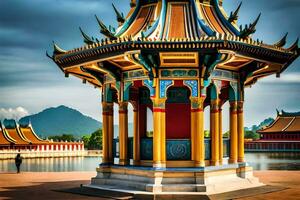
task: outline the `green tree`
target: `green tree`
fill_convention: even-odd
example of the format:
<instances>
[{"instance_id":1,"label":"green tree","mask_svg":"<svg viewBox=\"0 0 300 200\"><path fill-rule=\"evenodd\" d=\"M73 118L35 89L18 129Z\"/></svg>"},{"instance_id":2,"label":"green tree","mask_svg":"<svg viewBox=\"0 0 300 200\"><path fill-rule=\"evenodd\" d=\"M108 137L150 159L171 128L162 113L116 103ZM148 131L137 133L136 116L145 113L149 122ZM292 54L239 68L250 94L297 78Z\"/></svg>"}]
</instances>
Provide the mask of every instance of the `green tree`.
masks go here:
<instances>
[{"instance_id":1,"label":"green tree","mask_svg":"<svg viewBox=\"0 0 300 200\"><path fill-rule=\"evenodd\" d=\"M260 135L258 133L251 131L248 130L247 132L245 129L245 139L251 139L256 140L260 138Z\"/></svg>"},{"instance_id":2,"label":"green tree","mask_svg":"<svg viewBox=\"0 0 300 200\"><path fill-rule=\"evenodd\" d=\"M225 138L229 138L230 132L228 131L224 133L223 136Z\"/></svg>"},{"instance_id":3,"label":"green tree","mask_svg":"<svg viewBox=\"0 0 300 200\"><path fill-rule=\"evenodd\" d=\"M87 148L88 148L89 141L91 136L90 135L86 135L82 137L82 141L84 142L84 147Z\"/></svg>"},{"instance_id":4,"label":"green tree","mask_svg":"<svg viewBox=\"0 0 300 200\"><path fill-rule=\"evenodd\" d=\"M82 137L82 139L84 143L85 147L86 148L90 150L97 150L102 149L102 129L99 129L97 130L90 135L86 135Z\"/></svg>"},{"instance_id":5,"label":"green tree","mask_svg":"<svg viewBox=\"0 0 300 200\"><path fill-rule=\"evenodd\" d=\"M75 135L69 134L62 134L64 135L50 136L47 138L54 141L73 141L73 142L77 139L73 136Z\"/></svg>"},{"instance_id":6,"label":"green tree","mask_svg":"<svg viewBox=\"0 0 300 200\"><path fill-rule=\"evenodd\" d=\"M204 133L205 138L210 138L210 131L209 130L205 130Z\"/></svg>"}]
</instances>

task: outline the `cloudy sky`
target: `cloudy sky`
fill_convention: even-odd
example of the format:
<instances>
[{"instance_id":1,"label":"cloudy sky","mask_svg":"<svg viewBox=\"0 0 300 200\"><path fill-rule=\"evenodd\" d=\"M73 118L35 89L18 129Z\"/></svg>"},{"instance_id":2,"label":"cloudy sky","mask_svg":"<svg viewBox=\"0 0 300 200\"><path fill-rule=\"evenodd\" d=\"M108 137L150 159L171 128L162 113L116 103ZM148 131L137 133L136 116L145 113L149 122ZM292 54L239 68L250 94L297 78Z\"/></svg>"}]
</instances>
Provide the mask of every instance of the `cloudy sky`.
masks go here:
<instances>
[{"instance_id":1,"label":"cloudy sky","mask_svg":"<svg viewBox=\"0 0 300 200\"><path fill-rule=\"evenodd\" d=\"M18 114L35 113L51 106L65 105L76 109L101 121L100 92L89 85L83 85L81 81L71 77L66 79L56 65L44 55L46 51L52 52L51 45L52 39L65 49L69 49L81 46L83 42L78 28L81 27L90 35L101 37L94 15L97 14L105 23L117 26L111 3L114 2L117 7L126 14L129 9L129 0L6 0L0 0L0 117L13 117L18 118ZM300 58L278 79L271 77L261 81L251 88L246 90L246 126L256 124L270 116L275 117L275 108L282 109L289 111L300 111ZM288 45L294 42L300 34L300 0L243 0L243 4L240 14L239 24L251 23L261 11L262 16L257 28L257 32L253 38L261 38L264 42L272 44L281 38L285 33L289 31ZM225 10L229 13L238 6L239 0L224 0Z\"/></svg>"}]
</instances>

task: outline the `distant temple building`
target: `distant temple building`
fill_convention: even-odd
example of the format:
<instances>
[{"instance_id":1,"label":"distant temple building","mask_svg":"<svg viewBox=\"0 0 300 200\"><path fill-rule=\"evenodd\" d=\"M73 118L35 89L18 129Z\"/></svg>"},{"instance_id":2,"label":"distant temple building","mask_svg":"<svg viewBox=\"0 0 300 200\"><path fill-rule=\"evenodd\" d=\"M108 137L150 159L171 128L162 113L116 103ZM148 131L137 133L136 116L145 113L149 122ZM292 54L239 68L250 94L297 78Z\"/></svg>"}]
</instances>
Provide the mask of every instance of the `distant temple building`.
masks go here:
<instances>
[{"instance_id":1,"label":"distant temple building","mask_svg":"<svg viewBox=\"0 0 300 200\"><path fill-rule=\"evenodd\" d=\"M17 124L15 120L4 120L3 126L0 120L0 155L4 152L17 150L26 151L30 150L32 152L65 152L69 151L73 152L84 151L84 144L81 142L55 142L48 140L44 140L38 137L38 136L34 131L32 127L31 123ZM0 158L4 158L1 155Z\"/></svg>"},{"instance_id":2,"label":"distant temple building","mask_svg":"<svg viewBox=\"0 0 300 200\"><path fill-rule=\"evenodd\" d=\"M270 125L256 132L260 133L260 140L257 141L247 142L245 146L246 151L274 151L272 152L281 151L300 151L300 112L294 113L289 113L282 111L281 113L277 111L277 117L274 122Z\"/></svg>"}]
</instances>

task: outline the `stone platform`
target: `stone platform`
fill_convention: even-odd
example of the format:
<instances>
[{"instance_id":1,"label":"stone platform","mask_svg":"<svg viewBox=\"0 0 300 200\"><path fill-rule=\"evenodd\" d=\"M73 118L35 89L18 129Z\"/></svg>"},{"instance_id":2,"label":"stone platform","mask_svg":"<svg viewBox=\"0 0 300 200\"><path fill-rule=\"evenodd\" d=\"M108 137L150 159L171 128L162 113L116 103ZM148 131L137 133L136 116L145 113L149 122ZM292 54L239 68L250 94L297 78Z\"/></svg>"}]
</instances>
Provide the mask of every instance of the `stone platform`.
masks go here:
<instances>
[{"instance_id":1,"label":"stone platform","mask_svg":"<svg viewBox=\"0 0 300 200\"><path fill-rule=\"evenodd\" d=\"M213 166L198 168L158 168L146 167L124 166L113 165L109 166L102 166L97 169L97 176L91 180L91 184L86 186L94 188L105 189L112 191L118 191L135 194L135 195L142 194L173 193L188 193L192 195L207 195L216 194L239 190L263 186L264 184L260 183L258 179L253 176L252 168L246 165L246 163L241 163L239 164L231 164L219 166Z\"/></svg>"}]
</instances>

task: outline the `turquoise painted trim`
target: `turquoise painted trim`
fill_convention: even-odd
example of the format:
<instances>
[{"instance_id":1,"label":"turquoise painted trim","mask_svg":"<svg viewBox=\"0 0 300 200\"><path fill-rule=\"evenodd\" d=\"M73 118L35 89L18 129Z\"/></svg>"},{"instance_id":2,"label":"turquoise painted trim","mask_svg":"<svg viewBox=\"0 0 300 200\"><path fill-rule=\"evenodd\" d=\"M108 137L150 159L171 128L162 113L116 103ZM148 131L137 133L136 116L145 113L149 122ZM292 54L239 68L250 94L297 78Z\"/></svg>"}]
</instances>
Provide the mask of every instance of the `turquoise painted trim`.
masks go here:
<instances>
[{"instance_id":1,"label":"turquoise painted trim","mask_svg":"<svg viewBox=\"0 0 300 200\"><path fill-rule=\"evenodd\" d=\"M167 96L166 94L167 88L173 84L173 81L171 80L160 80L160 98L166 98Z\"/></svg>"},{"instance_id":2,"label":"turquoise painted trim","mask_svg":"<svg viewBox=\"0 0 300 200\"><path fill-rule=\"evenodd\" d=\"M190 4L192 4L192 13L193 11L192 17L194 18L194 22L197 27L196 33L197 31L197 37L200 38L201 34L200 30L197 25L198 25L198 17L197 10L195 5L195 1L194 0L190 0ZM188 7L187 9L189 9Z\"/></svg>"},{"instance_id":3,"label":"turquoise painted trim","mask_svg":"<svg viewBox=\"0 0 300 200\"><path fill-rule=\"evenodd\" d=\"M220 63L222 56L221 54L217 54L215 60L212 64L209 65L207 70L209 73L212 72L215 67L218 63Z\"/></svg>"},{"instance_id":4,"label":"turquoise painted trim","mask_svg":"<svg viewBox=\"0 0 300 200\"><path fill-rule=\"evenodd\" d=\"M218 99L218 95L217 88L215 84L211 84L210 91L210 96L211 100L217 100Z\"/></svg>"},{"instance_id":5,"label":"turquoise painted trim","mask_svg":"<svg viewBox=\"0 0 300 200\"><path fill-rule=\"evenodd\" d=\"M147 37L148 37L155 31L158 26L162 15L163 9L162 7L162 10L159 16L155 22L154 23L152 27L144 32L144 36Z\"/></svg>"},{"instance_id":6,"label":"turquoise painted trim","mask_svg":"<svg viewBox=\"0 0 300 200\"><path fill-rule=\"evenodd\" d=\"M130 95L130 88L132 85L132 83L130 82L125 82L123 96L123 100L125 101L129 101Z\"/></svg>"},{"instance_id":7,"label":"turquoise painted trim","mask_svg":"<svg viewBox=\"0 0 300 200\"><path fill-rule=\"evenodd\" d=\"M238 96L237 95L237 89L235 88L230 84L229 89L229 101L237 101L238 97L237 99Z\"/></svg>"},{"instance_id":8,"label":"turquoise painted trim","mask_svg":"<svg viewBox=\"0 0 300 200\"><path fill-rule=\"evenodd\" d=\"M188 86L191 90L191 93L192 97L198 97L198 81L196 80L188 80L184 81L184 84Z\"/></svg>"},{"instance_id":9,"label":"turquoise painted trim","mask_svg":"<svg viewBox=\"0 0 300 200\"><path fill-rule=\"evenodd\" d=\"M144 80L143 82L145 87L146 86L150 91L150 96L153 97L155 96L155 90L153 86L153 81L151 80Z\"/></svg>"},{"instance_id":10,"label":"turquoise painted trim","mask_svg":"<svg viewBox=\"0 0 300 200\"><path fill-rule=\"evenodd\" d=\"M114 35L117 37L118 37L127 31L127 30L133 22L137 16L141 8L141 4L140 1L142 0L137 0L136 7L133 13L128 20L125 21L122 27L119 31L119 32Z\"/></svg>"},{"instance_id":11,"label":"turquoise painted trim","mask_svg":"<svg viewBox=\"0 0 300 200\"><path fill-rule=\"evenodd\" d=\"M13 129L17 128L17 125L15 120L11 119L4 119L3 124L3 126L7 129Z\"/></svg>"},{"instance_id":12,"label":"turquoise painted trim","mask_svg":"<svg viewBox=\"0 0 300 200\"><path fill-rule=\"evenodd\" d=\"M139 58L138 62L142 64L145 69L149 72L153 71L152 70L152 67L147 63L144 57L144 55L143 57L140 53L138 57Z\"/></svg>"},{"instance_id":13,"label":"turquoise painted trim","mask_svg":"<svg viewBox=\"0 0 300 200\"><path fill-rule=\"evenodd\" d=\"M199 26L200 25L201 30L202 30L209 36L215 36L216 34L210 27L206 25L204 21L201 19L200 15L196 6L195 0L190 0L190 2L192 6L196 20L196 24L197 22Z\"/></svg>"},{"instance_id":14,"label":"turquoise painted trim","mask_svg":"<svg viewBox=\"0 0 300 200\"><path fill-rule=\"evenodd\" d=\"M237 36L240 36L241 35L240 31L237 30L225 17L221 11L219 7L219 0L213 0L214 4L213 4L217 15L219 19L220 19L223 24L224 25L232 32Z\"/></svg>"},{"instance_id":15,"label":"turquoise painted trim","mask_svg":"<svg viewBox=\"0 0 300 200\"><path fill-rule=\"evenodd\" d=\"M106 103L107 102L112 103L112 94L109 87L105 87L105 93L104 98Z\"/></svg>"},{"instance_id":16,"label":"turquoise painted trim","mask_svg":"<svg viewBox=\"0 0 300 200\"><path fill-rule=\"evenodd\" d=\"M161 30L159 38L162 39L164 31L165 24L167 11L167 2L166 0L162 0L162 4L161 19L160 21L161 25Z\"/></svg>"}]
</instances>

